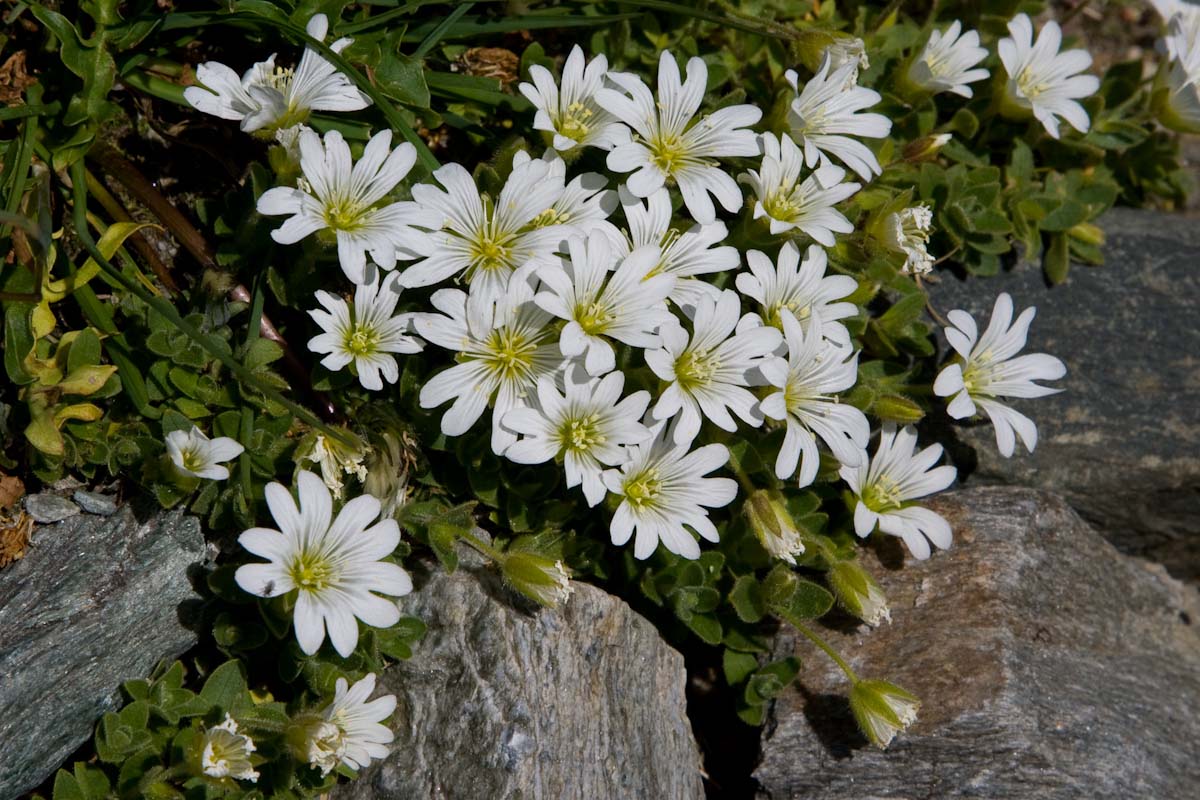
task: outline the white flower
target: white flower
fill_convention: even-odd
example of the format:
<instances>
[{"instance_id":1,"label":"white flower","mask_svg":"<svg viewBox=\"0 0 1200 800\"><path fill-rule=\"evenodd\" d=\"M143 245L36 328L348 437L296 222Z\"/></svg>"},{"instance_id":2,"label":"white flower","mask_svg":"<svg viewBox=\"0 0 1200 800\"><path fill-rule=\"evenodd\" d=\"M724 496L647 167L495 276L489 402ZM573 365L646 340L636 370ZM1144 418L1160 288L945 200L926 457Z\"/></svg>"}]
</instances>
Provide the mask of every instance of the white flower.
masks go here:
<instances>
[{"instance_id":1,"label":"white flower","mask_svg":"<svg viewBox=\"0 0 1200 800\"><path fill-rule=\"evenodd\" d=\"M1026 14L1019 14L1007 24L1012 38L1001 39L998 44L999 55L1008 75L1004 100L1019 113L1030 113L1041 122L1048 134L1055 139L1059 138L1059 116L1080 132L1085 134L1090 126L1086 110L1075 100L1093 95L1100 86L1099 78L1092 75L1079 75L1093 63L1090 54L1082 49L1059 52L1062 37L1060 28L1055 21L1046 22L1034 43L1032 22Z\"/></svg>"},{"instance_id":2,"label":"white flower","mask_svg":"<svg viewBox=\"0 0 1200 800\"><path fill-rule=\"evenodd\" d=\"M315 293L316 298L325 310L313 309L308 312L324 332L308 341L308 349L319 354L327 354L320 363L333 372L350 365L364 388L377 391L383 389L383 380L395 384L400 371L392 353L409 354L418 352L423 348L420 341L406 334L411 314L393 315L400 293L397 273L391 273L381 280L377 277L368 283L360 283L356 288L353 304L320 289Z\"/></svg>"},{"instance_id":3,"label":"white flower","mask_svg":"<svg viewBox=\"0 0 1200 800\"><path fill-rule=\"evenodd\" d=\"M891 130L891 121L879 113L859 113L878 103L881 98L878 92L848 82L849 74L857 69L857 63L848 63L835 70L831 68L830 60L827 55L816 74L800 90L796 71L790 70L785 73L785 78L799 96L791 102L788 117L792 135L804 147L806 166L815 167L822 156L834 156L866 181L883 171L873 152L865 144L850 137L869 138L885 138Z\"/></svg>"},{"instance_id":4,"label":"white flower","mask_svg":"<svg viewBox=\"0 0 1200 800\"><path fill-rule=\"evenodd\" d=\"M357 89L350 80L315 52L306 47L295 70L276 67L273 54L267 61L256 63L240 79L232 69L217 62L207 62L197 67L196 76L201 86L188 87L184 92L185 99L197 110L226 119L239 120L242 131L252 132L265 128L284 128L306 121L311 111L355 111L368 107L372 100ZM309 36L323 41L329 28L325 14L316 14L307 23L306 30ZM353 40L342 37L329 47L339 53Z\"/></svg>"},{"instance_id":5,"label":"white flower","mask_svg":"<svg viewBox=\"0 0 1200 800\"><path fill-rule=\"evenodd\" d=\"M857 283L854 278L844 275L826 275L827 257L824 249L816 245L810 245L801 263L797 245L789 241L782 246L776 265L761 251L748 251L747 256L749 272L741 272L736 279L737 291L759 303L761 313L749 315L753 320L782 330L782 310L789 310L801 324L807 327L813 319L820 318L824 337L841 344L850 345L850 336L845 327L838 321L856 315L859 309L851 302L837 302L857 291Z\"/></svg>"},{"instance_id":6,"label":"white flower","mask_svg":"<svg viewBox=\"0 0 1200 800\"><path fill-rule=\"evenodd\" d=\"M377 595L404 596L412 591L412 579L399 565L381 560L393 552L401 539L397 522L389 518L372 525L380 513L380 501L369 494L349 500L333 519L331 494L321 479L311 472L301 471L297 477L299 508L284 485L273 482L266 487L266 501L279 530L254 527L240 534L239 543L248 551L269 561L240 566L234 576L240 588L259 597L276 597L295 590L294 628L300 647L307 655L316 653L327 635L340 656L349 657L359 641L357 619L375 628L393 627L401 616L395 603Z\"/></svg>"},{"instance_id":7,"label":"white flower","mask_svg":"<svg viewBox=\"0 0 1200 800\"><path fill-rule=\"evenodd\" d=\"M597 103L596 97L603 85L608 68L607 58L601 54L586 64L582 49L577 44L564 62L560 88L549 71L541 65L530 65L530 73L533 83L521 83L518 89L535 106L534 128L552 134L552 145L555 150L565 152L577 146L584 147L590 146L608 150L616 143L619 127L614 118Z\"/></svg>"},{"instance_id":8,"label":"white flower","mask_svg":"<svg viewBox=\"0 0 1200 800\"><path fill-rule=\"evenodd\" d=\"M444 189L424 184L413 187L413 196L422 205L439 213L445 220L440 233L434 234L435 244L431 255L407 268L402 274L401 283L407 287L432 285L463 273L470 284L472 295L483 301L498 302L506 292L513 272L531 262L549 260L562 240L575 231L570 225L554 224L534 227L535 219L559 202L564 190L561 175L545 160L529 160L514 167L495 203L486 195L481 195L469 173L460 164L447 164L434 172L434 177Z\"/></svg>"},{"instance_id":9,"label":"white flower","mask_svg":"<svg viewBox=\"0 0 1200 800\"><path fill-rule=\"evenodd\" d=\"M226 480L230 474L228 468L220 463L240 456L244 450L243 445L228 437L219 437L211 440L194 425L190 431L175 430L167 434L165 438L166 448L170 458L179 472L187 476L215 480Z\"/></svg>"},{"instance_id":10,"label":"white flower","mask_svg":"<svg viewBox=\"0 0 1200 800\"><path fill-rule=\"evenodd\" d=\"M828 248L835 244L834 233L850 233L855 227L834 206L851 196L861 188L860 184L851 182L842 183L846 171L828 162L813 171L801 183L800 178L804 161L802 151L786 133L780 137L767 133L759 138L765 155L759 171L750 170L740 176L741 181L751 186L757 196L753 212L754 219L767 217L771 234L777 235L796 228Z\"/></svg>"},{"instance_id":11,"label":"white flower","mask_svg":"<svg viewBox=\"0 0 1200 800\"><path fill-rule=\"evenodd\" d=\"M628 174L627 186L635 196L645 198L664 186L668 178L676 182L691 216L702 225L715 221L715 209L709 196L710 192L727 211L736 212L742 204L742 194L733 178L714 163L716 158L758 155L754 132L746 128L761 119L761 110L749 104L725 107L692 122L704 98L708 71L701 58L691 57L686 66L687 79L681 83L678 66L672 53L663 50L659 63L657 100L640 78L630 73L609 73L609 79L628 94L601 88L596 97L600 105L635 131L634 137L627 128L620 131L621 137L606 159L609 169Z\"/></svg>"},{"instance_id":12,"label":"white flower","mask_svg":"<svg viewBox=\"0 0 1200 800\"><path fill-rule=\"evenodd\" d=\"M651 431L640 423L650 399L648 391L638 391L623 399L624 375L615 371L602 379L584 380L568 372L565 396L556 389L552 378L542 377L537 384L537 403L530 407L513 409L505 414L502 423L504 427L522 435L522 439L506 448L504 456L520 464L535 464L558 458L562 459L568 488L581 485L589 506L595 506L605 497L606 491L601 475L605 466L619 466L627 459L626 446L644 442L652 436Z\"/></svg>"},{"instance_id":13,"label":"white flower","mask_svg":"<svg viewBox=\"0 0 1200 800\"><path fill-rule=\"evenodd\" d=\"M659 247L660 255L658 264L650 271L649 275L670 274L677 278L669 299L679 307L693 307L700 296L717 297L720 290L695 276L737 269L740 259L737 249L729 245L718 246L727 236L726 226L720 220L706 225L696 224L685 232L671 227L672 211L669 191L663 188L650 195L644 204L623 186L619 190L620 201L628 224L629 240L620 244L617 250L619 257L627 256L631 251L647 246Z\"/></svg>"},{"instance_id":14,"label":"white flower","mask_svg":"<svg viewBox=\"0 0 1200 800\"><path fill-rule=\"evenodd\" d=\"M756 397L744 387L766 383L757 370L770 359L782 340L779 330L771 327L748 327L733 335L739 322L740 302L736 292L725 290L717 299L701 298L697 304L691 337L679 324L664 327L660 332L663 342L662 349L645 351L646 362L658 377L669 383L651 412L655 420L664 421L680 415L673 431L675 445L685 445L695 438L704 417L724 430L736 431L736 423L730 414L730 409L747 424L756 427L762 424Z\"/></svg>"},{"instance_id":15,"label":"white flower","mask_svg":"<svg viewBox=\"0 0 1200 800\"><path fill-rule=\"evenodd\" d=\"M1186 133L1200 133L1200 6L1183 6L1170 17L1168 34L1162 42L1171 58L1165 77L1161 72L1156 81L1154 95L1154 105L1161 122L1170 129Z\"/></svg>"},{"instance_id":16,"label":"white flower","mask_svg":"<svg viewBox=\"0 0 1200 800\"><path fill-rule=\"evenodd\" d=\"M535 303L532 290L522 277L513 280L508 291L497 304L451 288L434 292L430 303L443 314L417 314L413 322L419 334L428 341L455 352L460 363L433 376L421 389L419 401L422 408L434 408L453 399L453 405L441 418L441 431L448 436L461 436L478 420L491 401L493 407L491 444L494 452L499 455L516 440L516 436L502 427L501 420L510 409L525 406L542 375L556 377L563 372L564 359L549 324L553 317Z\"/></svg>"},{"instance_id":17,"label":"white flower","mask_svg":"<svg viewBox=\"0 0 1200 800\"><path fill-rule=\"evenodd\" d=\"M600 376L616 368L615 352L610 339L638 348L659 348L662 342L656 331L663 325L675 324L675 318L667 309L665 300L674 286L675 278L668 274L648 275L661 258L657 247L646 246L633 251L612 270L615 258L611 244L603 233L597 232L587 238L573 237L568 242L570 258L538 270L538 276L548 289L535 295L535 302L547 312L567 321L558 341L562 354L571 358L583 356L588 375Z\"/></svg>"},{"instance_id":18,"label":"white flower","mask_svg":"<svg viewBox=\"0 0 1200 800\"><path fill-rule=\"evenodd\" d=\"M951 92L967 98L973 97L973 90L968 84L985 79L991 74L987 69L975 67L988 55L987 49L980 46L979 33L973 30L963 33L961 21L956 20L944 31L934 30L920 54L908 69L907 78L912 84L931 92Z\"/></svg>"},{"instance_id":19,"label":"white flower","mask_svg":"<svg viewBox=\"0 0 1200 800\"><path fill-rule=\"evenodd\" d=\"M1184 73L1194 77L1200 69L1200 5L1174 0L1168 3L1156 2L1155 4L1167 25L1167 34L1161 42L1161 47L1165 49L1171 61L1179 63Z\"/></svg>"},{"instance_id":20,"label":"white flower","mask_svg":"<svg viewBox=\"0 0 1200 800\"><path fill-rule=\"evenodd\" d=\"M388 193L406 176L415 162L416 150L409 142L390 149L391 131L379 132L368 142L359 161L353 165L349 147L338 130L329 131L323 139L315 132L307 129L299 133L300 163L304 177L299 188L275 187L264 193L256 203L260 215L291 215L281 227L271 232L274 240L282 244L293 244L313 233L327 229L335 234L339 261L347 277L357 285L366 282L366 253L383 269L394 269L398 258L413 259L428 251L430 245L427 235L409 226L437 227L441 217L406 200L380 205Z\"/></svg>"},{"instance_id":21,"label":"white flower","mask_svg":"<svg viewBox=\"0 0 1200 800\"><path fill-rule=\"evenodd\" d=\"M654 427L654 439L629 448L630 458L619 470L606 470L603 477L607 489L623 498L610 523L610 534L613 545L624 545L635 533L634 554L637 559L646 559L654 552L660 542L671 552L690 559L697 559L701 553L692 531L711 542L719 542L719 536L705 509L723 507L732 502L738 491L736 482L727 478L709 478L703 477L725 464L729 457L728 449L722 444L710 444L688 453L688 444L676 445L664 422Z\"/></svg>"},{"instance_id":22,"label":"white flower","mask_svg":"<svg viewBox=\"0 0 1200 800\"><path fill-rule=\"evenodd\" d=\"M1013 301L1006 292L997 297L988 327L980 338L975 320L966 311L954 310L948 316L951 326L944 329L947 339L963 361L948 365L940 372L934 384L934 392L939 396L952 398L947 411L955 420L971 417L980 409L991 419L995 428L998 448L1003 456L1010 457L1015 449L1014 429L1031 453L1037 444L1037 430L1032 420L999 401L1000 398L1031 398L1051 395L1062 390L1035 384L1036 380L1055 380L1066 376L1066 367L1060 359L1046 354L1015 355L1025 346L1029 327L1036 313L1033 307L1025 309L1013 323Z\"/></svg>"},{"instance_id":23,"label":"white flower","mask_svg":"<svg viewBox=\"0 0 1200 800\"><path fill-rule=\"evenodd\" d=\"M836 345L823 337L819 316L813 319L806 332L790 312L783 311L782 321L789 354L787 363L777 360L764 365L761 370L770 384L781 389L761 401L761 412L769 418L786 421L786 435L775 464L776 476L782 480L789 479L800 465L799 487L809 486L817 476L820 458L815 437L820 437L843 466L856 467L861 463L870 435L870 426L864 414L857 408L839 402L836 394L852 387L857 379L857 355L849 347Z\"/></svg>"},{"instance_id":24,"label":"white flower","mask_svg":"<svg viewBox=\"0 0 1200 800\"><path fill-rule=\"evenodd\" d=\"M929 208L922 204L891 213L883 220L881 232L882 241L888 249L905 255L906 259L902 269L905 274L926 274L932 271L934 260L927 250L927 244L931 234L933 214Z\"/></svg>"},{"instance_id":25,"label":"white flower","mask_svg":"<svg viewBox=\"0 0 1200 800\"><path fill-rule=\"evenodd\" d=\"M250 756L256 749L251 737L239 733L236 721L227 713L223 722L207 729L204 735L201 757L201 767L204 774L210 777L257 781L259 773L253 769Z\"/></svg>"},{"instance_id":26,"label":"white flower","mask_svg":"<svg viewBox=\"0 0 1200 800\"><path fill-rule=\"evenodd\" d=\"M566 163L554 149L547 149L541 159L550 165L546 180L555 182L561 189L561 193L552 205L537 215L529 225L533 228L542 228L552 225L569 225L576 235L588 235L594 231L602 231L613 243L624 240L620 230L607 219L618 206L617 192L607 188L608 180L601 174L592 172L579 174L566 184ZM514 155L513 166L518 167L532 160L527 151L521 150Z\"/></svg>"},{"instance_id":27,"label":"white flower","mask_svg":"<svg viewBox=\"0 0 1200 800\"><path fill-rule=\"evenodd\" d=\"M908 502L946 489L955 480L956 470L951 466L932 467L941 457L944 448L939 444L917 451L917 433L911 425L898 431L893 423L884 423L878 447L873 459L864 459L858 467L843 466L839 473L857 497L854 509L854 524L857 535L863 537L870 535L877 526L882 532L902 538L911 553L918 559L927 559L930 553L929 541L941 549L949 548L952 540L952 531L949 524L936 512Z\"/></svg>"},{"instance_id":28,"label":"white flower","mask_svg":"<svg viewBox=\"0 0 1200 800\"><path fill-rule=\"evenodd\" d=\"M370 673L350 687L345 678L338 678L335 685L335 697L332 703L321 712L319 718L306 721L304 754L309 764L321 770L322 776L327 775L340 764L355 770L365 768L374 759L381 759L387 756L394 734L389 728L381 723L394 713L396 705L395 695L385 695L370 701L368 699L375 689L376 677L374 673Z\"/></svg>"},{"instance_id":29,"label":"white flower","mask_svg":"<svg viewBox=\"0 0 1200 800\"><path fill-rule=\"evenodd\" d=\"M316 291L315 297L325 310L312 309L308 312L324 332L309 340L308 347L313 352L326 355L320 363L331 371L337 371L349 365L364 388L377 391L383 388L383 380L395 384L400 371L392 353L409 354L418 352L423 348L420 341L406 334L411 314L393 315L399 296L398 275L392 273L381 279L377 277L370 282L356 285L354 302L350 305L342 298L321 290Z\"/></svg>"}]
</instances>

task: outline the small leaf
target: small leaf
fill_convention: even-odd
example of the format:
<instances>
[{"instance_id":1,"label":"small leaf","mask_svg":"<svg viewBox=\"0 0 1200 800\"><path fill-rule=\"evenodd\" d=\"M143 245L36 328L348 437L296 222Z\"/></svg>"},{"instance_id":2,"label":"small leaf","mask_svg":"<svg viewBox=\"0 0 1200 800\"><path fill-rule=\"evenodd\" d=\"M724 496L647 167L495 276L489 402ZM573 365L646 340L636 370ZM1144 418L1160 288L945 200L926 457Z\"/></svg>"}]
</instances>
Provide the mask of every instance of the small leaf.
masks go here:
<instances>
[{"instance_id":1,"label":"small leaf","mask_svg":"<svg viewBox=\"0 0 1200 800\"><path fill-rule=\"evenodd\" d=\"M247 690L247 686L241 663L235 659L223 664L211 673L200 692L200 697L209 704L225 710L232 708L237 701Z\"/></svg>"}]
</instances>

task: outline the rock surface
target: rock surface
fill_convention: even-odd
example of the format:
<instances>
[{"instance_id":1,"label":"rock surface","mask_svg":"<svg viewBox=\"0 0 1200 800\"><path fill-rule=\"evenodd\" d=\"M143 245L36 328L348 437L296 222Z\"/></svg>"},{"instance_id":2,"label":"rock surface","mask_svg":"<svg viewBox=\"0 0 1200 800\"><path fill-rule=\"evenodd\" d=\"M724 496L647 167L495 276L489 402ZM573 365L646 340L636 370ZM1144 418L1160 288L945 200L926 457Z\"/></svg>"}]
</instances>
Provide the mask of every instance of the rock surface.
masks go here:
<instances>
[{"instance_id":1,"label":"rock surface","mask_svg":"<svg viewBox=\"0 0 1200 800\"><path fill-rule=\"evenodd\" d=\"M25 509L35 522L44 524L55 523L79 514L81 509L70 500L55 494L45 492L28 495L24 498Z\"/></svg>"},{"instance_id":2,"label":"rock surface","mask_svg":"<svg viewBox=\"0 0 1200 800\"><path fill-rule=\"evenodd\" d=\"M1046 290L1039 265L1026 264L995 278L959 282L948 274L931 290L934 304L942 312L961 307L976 315L982 330L997 293L1008 290L1018 309L1034 304L1039 309L1029 336L1029 352L1049 352L1065 360L1069 375L1057 384L1067 391L1051 397L1015 402L1039 427L1039 445L1031 456L1020 447L1012 460L999 457L990 425L955 430L975 450L979 464L967 482L996 482L1039 487L1062 493L1079 512L1122 551L1159 561L1177 578L1200 580L1200 407L1200 271L1196 267L1200 228L1193 219L1153 211L1116 209L1103 218L1106 233L1105 264L1095 268L1074 264L1067 284Z\"/></svg>"},{"instance_id":3,"label":"rock surface","mask_svg":"<svg viewBox=\"0 0 1200 800\"><path fill-rule=\"evenodd\" d=\"M1170 578L1162 567L1121 555L1099 537L1060 497L1031 490L986 486L945 495L932 504L955 527L955 546L923 563L902 556L897 539L879 543L865 559L889 595L894 622L873 631L862 626L823 631L862 676L893 680L925 701L917 723L884 753L866 744L851 720L840 672L811 647L799 645L805 661L801 687L787 690L775 705L764 736L762 760L755 774L764 800L860 800L864 798L979 798L1035 800L1129 798L1193 798L1200 774L1194 743L1200 739L1200 603L1195 589ZM791 636L780 635L776 656L786 655L798 646Z\"/></svg>"},{"instance_id":4,"label":"rock surface","mask_svg":"<svg viewBox=\"0 0 1200 800\"><path fill-rule=\"evenodd\" d=\"M334 793L339 800L373 798L397 800L504 798L527 800L640 800L644 798L703 799L700 756L685 712L683 657L662 641L653 626L618 599L590 585L574 584L574 592L561 610L535 610L512 598L494 575L476 566L447 575L437 571L402 602L403 612L422 618L430 628L411 660L389 667L380 690L394 693L400 702L391 724L397 735L389 757Z\"/></svg>"},{"instance_id":5,"label":"rock surface","mask_svg":"<svg viewBox=\"0 0 1200 800\"><path fill-rule=\"evenodd\" d=\"M147 676L160 659L176 657L195 643L195 634L180 623L181 606L195 598L187 576L189 566L203 559L205 549L198 522L179 513L159 513L139 521L127 506L111 517L77 516L51 526L39 527L27 556L0 572L0 759L0 800L9 800L41 783L90 735L99 716L120 707L119 685L125 680Z\"/></svg>"}]
</instances>

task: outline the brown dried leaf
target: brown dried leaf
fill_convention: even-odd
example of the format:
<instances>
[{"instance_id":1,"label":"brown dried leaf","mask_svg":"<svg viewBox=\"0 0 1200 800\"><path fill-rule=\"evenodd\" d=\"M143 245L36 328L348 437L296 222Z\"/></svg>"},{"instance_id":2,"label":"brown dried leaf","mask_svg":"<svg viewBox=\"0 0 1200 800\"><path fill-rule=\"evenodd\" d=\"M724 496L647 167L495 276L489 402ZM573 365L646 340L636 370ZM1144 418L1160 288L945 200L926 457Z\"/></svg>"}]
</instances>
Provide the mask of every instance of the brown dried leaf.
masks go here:
<instances>
[{"instance_id":1,"label":"brown dried leaf","mask_svg":"<svg viewBox=\"0 0 1200 800\"><path fill-rule=\"evenodd\" d=\"M26 70L26 52L22 50L15 53L6 60L0 67L0 103L15 105L21 103L24 90L29 86L36 82L36 78L28 74Z\"/></svg>"},{"instance_id":2,"label":"brown dried leaf","mask_svg":"<svg viewBox=\"0 0 1200 800\"><path fill-rule=\"evenodd\" d=\"M22 481L17 477L0 474L0 510L6 510L10 508L25 495L25 487Z\"/></svg>"},{"instance_id":3,"label":"brown dried leaf","mask_svg":"<svg viewBox=\"0 0 1200 800\"><path fill-rule=\"evenodd\" d=\"M4 568L24 556L30 544L33 527L33 519L22 510L14 520L4 516L0 516L0 568Z\"/></svg>"}]
</instances>

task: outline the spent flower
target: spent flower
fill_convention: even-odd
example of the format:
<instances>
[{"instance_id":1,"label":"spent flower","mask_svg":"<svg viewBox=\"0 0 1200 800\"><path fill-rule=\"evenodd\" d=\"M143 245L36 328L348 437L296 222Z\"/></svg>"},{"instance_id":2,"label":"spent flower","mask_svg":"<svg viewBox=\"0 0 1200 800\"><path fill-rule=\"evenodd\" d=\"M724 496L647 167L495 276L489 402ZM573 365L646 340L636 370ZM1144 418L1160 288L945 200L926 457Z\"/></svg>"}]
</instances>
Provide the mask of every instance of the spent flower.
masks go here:
<instances>
[{"instance_id":1,"label":"spent flower","mask_svg":"<svg viewBox=\"0 0 1200 800\"><path fill-rule=\"evenodd\" d=\"M880 231L880 238L885 247L906 257L902 270L905 274L922 275L931 272L934 264L934 259L926 248L932 232L933 214L929 207L921 204L890 213L883 219Z\"/></svg>"},{"instance_id":2,"label":"spent flower","mask_svg":"<svg viewBox=\"0 0 1200 800\"><path fill-rule=\"evenodd\" d=\"M255 744L249 736L239 733L236 721L227 713L223 722L206 730L203 736L201 754L201 769L204 775L212 778L257 781L259 774L253 767L250 756L256 749Z\"/></svg>"},{"instance_id":3,"label":"spent flower","mask_svg":"<svg viewBox=\"0 0 1200 800\"><path fill-rule=\"evenodd\" d=\"M859 680L851 687L849 699L852 711L859 726L870 742L880 749L886 749L898 733L906 729L916 721L920 703L914 695L891 683L878 680Z\"/></svg>"}]
</instances>

